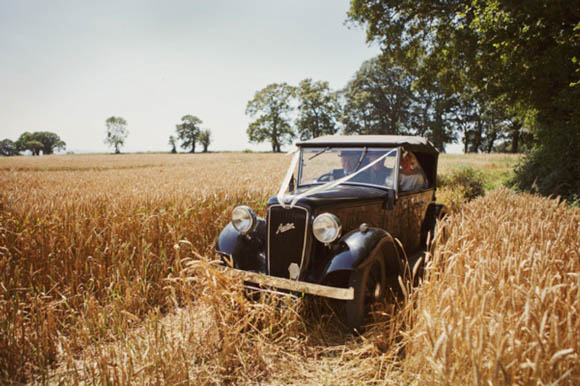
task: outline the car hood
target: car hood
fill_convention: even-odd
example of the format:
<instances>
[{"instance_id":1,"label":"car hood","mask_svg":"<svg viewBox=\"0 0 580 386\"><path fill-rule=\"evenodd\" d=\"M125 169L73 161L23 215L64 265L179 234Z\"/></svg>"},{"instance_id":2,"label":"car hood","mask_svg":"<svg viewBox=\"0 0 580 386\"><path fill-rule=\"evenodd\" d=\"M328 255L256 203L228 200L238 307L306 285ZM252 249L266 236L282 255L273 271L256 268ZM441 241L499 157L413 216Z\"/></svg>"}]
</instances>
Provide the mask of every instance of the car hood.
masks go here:
<instances>
[{"instance_id":1,"label":"car hood","mask_svg":"<svg viewBox=\"0 0 580 386\"><path fill-rule=\"evenodd\" d=\"M299 199L295 204L299 206L308 207L313 209L328 206L333 206L350 205L372 201L385 200L389 191L384 189L367 186L345 184L341 184L329 189L308 195ZM294 200L296 196L301 195L313 187L298 188L295 192L284 194L284 204L289 205ZM279 204L278 198L275 196L269 199L268 206L272 205Z\"/></svg>"}]
</instances>

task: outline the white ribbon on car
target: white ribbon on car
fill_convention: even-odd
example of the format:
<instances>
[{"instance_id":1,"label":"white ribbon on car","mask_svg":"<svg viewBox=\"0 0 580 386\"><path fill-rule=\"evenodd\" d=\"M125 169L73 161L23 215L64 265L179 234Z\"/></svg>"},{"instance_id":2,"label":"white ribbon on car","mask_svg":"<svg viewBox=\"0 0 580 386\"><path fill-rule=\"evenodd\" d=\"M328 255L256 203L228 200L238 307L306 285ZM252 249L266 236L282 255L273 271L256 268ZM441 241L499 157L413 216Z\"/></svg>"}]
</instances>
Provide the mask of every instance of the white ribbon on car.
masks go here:
<instances>
[{"instance_id":1,"label":"white ribbon on car","mask_svg":"<svg viewBox=\"0 0 580 386\"><path fill-rule=\"evenodd\" d=\"M387 157L397 150L393 149L354 173L345 176L337 180L328 182L328 183L315 187L295 196L290 204L290 208L294 207L298 200L311 195L334 187L349 180L355 176L366 170ZM284 202L284 192L289 183L290 179L295 167L295 165L298 159L299 153L297 153L294 158L278 194L277 197L280 204L286 209L286 205Z\"/></svg>"},{"instance_id":2,"label":"white ribbon on car","mask_svg":"<svg viewBox=\"0 0 580 386\"><path fill-rule=\"evenodd\" d=\"M294 156L289 167L285 177L283 181L277 196L278 201L283 208L286 209L286 205L284 201L284 193L289 184L290 180L292 177L297 163L299 159L300 153L298 149L292 153L287 154L294 154Z\"/></svg>"}]
</instances>

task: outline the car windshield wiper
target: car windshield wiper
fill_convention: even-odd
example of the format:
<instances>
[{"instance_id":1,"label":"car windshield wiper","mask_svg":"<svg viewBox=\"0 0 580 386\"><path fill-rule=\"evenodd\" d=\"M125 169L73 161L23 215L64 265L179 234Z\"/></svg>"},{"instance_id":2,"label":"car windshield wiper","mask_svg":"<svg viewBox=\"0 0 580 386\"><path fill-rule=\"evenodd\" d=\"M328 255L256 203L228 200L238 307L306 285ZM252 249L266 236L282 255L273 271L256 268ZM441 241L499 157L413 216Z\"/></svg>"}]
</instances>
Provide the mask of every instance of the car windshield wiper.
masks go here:
<instances>
[{"instance_id":1,"label":"car windshield wiper","mask_svg":"<svg viewBox=\"0 0 580 386\"><path fill-rule=\"evenodd\" d=\"M331 149L330 147L326 147L326 148L316 153L309 158L308 157L308 161L312 160L313 159L321 154L326 152L330 150Z\"/></svg>"}]
</instances>

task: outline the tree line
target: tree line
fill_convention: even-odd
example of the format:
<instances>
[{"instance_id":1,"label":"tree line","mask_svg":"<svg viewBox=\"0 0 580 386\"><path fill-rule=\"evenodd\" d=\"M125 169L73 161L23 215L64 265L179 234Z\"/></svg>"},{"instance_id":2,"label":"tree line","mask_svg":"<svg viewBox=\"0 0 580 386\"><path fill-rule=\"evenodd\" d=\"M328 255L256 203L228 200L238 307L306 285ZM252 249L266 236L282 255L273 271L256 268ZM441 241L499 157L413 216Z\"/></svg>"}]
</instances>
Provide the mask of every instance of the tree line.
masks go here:
<instances>
[{"instance_id":1,"label":"tree line","mask_svg":"<svg viewBox=\"0 0 580 386\"><path fill-rule=\"evenodd\" d=\"M203 129L199 126L204 122L196 116L190 115L186 115L181 118L181 123L176 125L176 131L177 137L173 136L169 136L169 144L172 146L171 153L177 153L176 146L178 140L181 141L181 147L191 153L195 153L196 143L199 143L203 148L203 152L207 152L212 139L211 129Z\"/></svg>"},{"instance_id":2,"label":"tree line","mask_svg":"<svg viewBox=\"0 0 580 386\"><path fill-rule=\"evenodd\" d=\"M5 156L13 156L25 151L29 151L36 156L41 154L52 154L57 151L66 149L66 143L60 139L58 135L52 132L47 131L31 132L28 131L21 134L19 138L15 141L8 139L3 139L0 143L0 155Z\"/></svg>"},{"instance_id":3,"label":"tree line","mask_svg":"<svg viewBox=\"0 0 580 386\"><path fill-rule=\"evenodd\" d=\"M26 151L30 151L35 156L42 154L45 155L52 154L57 151L66 149L66 145L57 134L46 131L38 132L25 132L15 141L8 139L0 140L0 156L14 156ZM168 137L172 153L177 153L176 145L181 141L181 147L193 153L197 142L203 147L203 152L207 152L212 139L211 130L199 128L202 122L198 117L190 115L186 115L181 118L181 123L176 125L176 131L177 137L173 136ZM111 116L105 121L106 131L106 136L104 142L107 145L113 147L115 155L121 153L121 149L124 145L129 133L127 126L127 122L123 117L117 116Z\"/></svg>"},{"instance_id":4,"label":"tree line","mask_svg":"<svg viewBox=\"0 0 580 386\"><path fill-rule=\"evenodd\" d=\"M171 153L177 153L177 148L178 141L181 141L181 147L187 150L191 153L195 152L196 143L202 144L203 152L207 152L208 148L211 143L211 129L201 129L200 126L203 122L198 117L191 115L186 115L181 118L181 123L176 125L176 136L171 135L169 138L169 144L171 147ZM105 143L113 147L116 154L120 153L120 149L123 145L129 133L127 129L127 122L124 118L112 116L106 120L106 136Z\"/></svg>"},{"instance_id":5,"label":"tree line","mask_svg":"<svg viewBox=\"0 0 580 386\"><path fill-rule=\"evenodd\" d=\"M400 64L380 56L364 62L344 89L335 91L330 88L328 82L305 79L295 86L284 83L273 83L258 91L248 103L246 113L256 119L249 124L247 131L250 143L271 142L273 152L281 151L281 146L290 143L297 138L304 140L322 135L330 135L338 133L358 134L417 135L427 137L440 151L445 151L445 146L462 138L464 152L490 152L494 151L517 152L529 149L532 144L531 129L514 114L507 103L488 105L485 101L467 93L451 95L436 83L426 87L418 87L419 78L403 68Z\"/></svg>"}]
</instances>

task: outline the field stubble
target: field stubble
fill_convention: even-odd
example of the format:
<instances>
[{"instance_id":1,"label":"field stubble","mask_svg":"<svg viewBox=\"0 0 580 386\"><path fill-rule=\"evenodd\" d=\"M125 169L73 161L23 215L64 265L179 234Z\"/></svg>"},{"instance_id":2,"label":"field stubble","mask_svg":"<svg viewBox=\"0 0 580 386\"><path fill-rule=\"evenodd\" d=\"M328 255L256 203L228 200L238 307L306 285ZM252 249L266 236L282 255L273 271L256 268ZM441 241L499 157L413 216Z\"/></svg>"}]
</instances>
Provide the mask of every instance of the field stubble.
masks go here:
<instances>
[{"instance_id":1,"label":"field stubble","mask_svg":"<svg viewBox=\"0 0 580 386\"><path fill-rule=\"evenodd\" d=\"M228 221L233 207L244 202L263 214L266 198L275 192L290 160L288 156L268 154L211 154L201 155L61 156L0 160L0 315L0 379L5 382L94 383L303 383L472 384L551 383L572 384L580 382L580 303L580 211L550 200L500 189L466 205L455 190L442 191L443 202L450 196L457 212L444 223L448 242L436 244L423 284L395 306L382 305L364 336L348 335L323 301L306 298L293 303L269 297L253 302L243 295L240 283L219 273L211 263L216 234ZM465 163L503 175L511 161L497 158L443 156L440 171L445 174Z\"/></svg>"}]
</instances>

